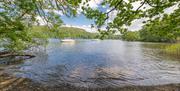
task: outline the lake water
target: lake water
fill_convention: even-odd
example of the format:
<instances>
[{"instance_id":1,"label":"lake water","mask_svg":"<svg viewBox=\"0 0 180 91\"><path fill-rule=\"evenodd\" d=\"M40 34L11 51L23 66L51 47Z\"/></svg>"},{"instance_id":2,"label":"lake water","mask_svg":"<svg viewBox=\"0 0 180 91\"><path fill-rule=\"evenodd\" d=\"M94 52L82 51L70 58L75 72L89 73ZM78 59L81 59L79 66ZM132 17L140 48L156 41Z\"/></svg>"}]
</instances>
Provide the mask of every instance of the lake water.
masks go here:
<instances>
[{"instance_id":1,"label":"lake water","mask_svg":"<svg viewBox=\"0 0 180 91\"><path fill-rule=\"evenodd\" d=\"M140 85L144 86L153 85L161 85L175 83L180 83L180 59L173 57L165 55L161 52L161 49L169 44L152 43L134 42L127 42L119 40L102 40L97 41L93 40L78 40L74 43L69 43L61 42L57 39L50 39L45 51L37 52L36 58L29 59L15 65L9 69L6 69L6 73L7 72L18 77L23 77L27 78L32 79L32 81L40 83L49 86L58 86L64 84L69 84L76 87L88 87L92 88L105 87L118 87L134 85Z\"/></svg>"}]
</instances>

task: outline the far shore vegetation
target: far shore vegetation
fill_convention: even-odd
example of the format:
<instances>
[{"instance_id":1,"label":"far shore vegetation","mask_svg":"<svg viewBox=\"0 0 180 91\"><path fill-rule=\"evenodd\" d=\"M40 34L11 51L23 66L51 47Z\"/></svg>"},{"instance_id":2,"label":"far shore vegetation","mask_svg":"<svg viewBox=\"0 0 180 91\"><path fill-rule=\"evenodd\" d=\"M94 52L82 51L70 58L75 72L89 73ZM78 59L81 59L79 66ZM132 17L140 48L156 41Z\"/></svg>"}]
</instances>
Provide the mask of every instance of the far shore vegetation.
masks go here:
<instances>
[{"instance_id":1,"label":"far shore vegetation","mask_svg":"<svg viewBox=\"0 0 180 91\"><path fill-rule=\"evenodd\" d=\"M73 39L99 39L101 37L100 33L96 32L95 33L93 32L88 32L85 30L80 28L70 27L60 27L56 30L49 29L47 26L33 26L31 30L30 31L33 37L36 38L53 38L64 39L68 38ZM122 36L110 34L105 36L104 35L103 39L120 39L121 37Z\"/></svg>"},{"instance_id":2,"label":"far shore vegetation","mask_svg":"<svg viewBox=\"0 0 180 91\"><path fill-rule=\"evenodd\" d=\"M168 30L166 34L159 34L165 30L159 29L159 31L155 31L154 29L150 30L147 29L151 29L147 26L144 26L142 30L136 31L126 31L123 33L119 35L107 34L103 36L103 40L104 39L115 39L129 41L134 41L151 42L165 42L176 43L171 45L166 48L164 48L164 52L169 54L173 55L173 53L177 55L180 55L180 44L178 43L180 39L178 32L175 34L169 33L169 31ZM66 38L77 39L100 39L102 36L101 34L97 32L95 33L88 32L83 29L72 27L59 27L58 30L54 30L50 29L46 26L34 26L29 30L28 34L32 35L30 36L37 39L45 39L45 40L49 38L66 39ZM14 45L17 47L12 46L8 46L9 49L14 48L16 48L12 50L22 50L27 46L18 45ZM169 34L172 36L168 36ZM31 40L34 41L36 40ZM155 28L154 26L153 28ZM160 28L162 28L161 26Z\"/></svg>"},{"instance_id":3,"label":"far shore vegetation","mask_svg":"<svg viewBox=\"0 0 180 91\"><path fill-rule=\"evenodd\" d=\"M172 45L170 45L163 49L164 53L166 53L172 55L180 55L180 44L178 42L180 39L179 34L175 34L169 33L169 31L166 32L168 33L162 34L164 30L159 29L159 31L155 31L154 29L150 30L147 30L150 28L146 26L141 30L139 31L126 31L120 35L105 35L104 39L118 39L128 41L134 41L151 42L163 42L172 43ZM94 33L88 32L83 29L72 27L60 27L59 30L53 31L55 30L50 30L48 27L44 26L33 26L33 27L30 32L34 38L53 38L64 39L68 38L75 39L98 39L102 36L98 33ZM170 35L172 36L167 36ZM153 28L155 28L154 26ZM161 26L160 28L162 28Z\"/></svg>"},{"instance_id":4,"label":"far shore vegetation","mask_svg":"<svg viewBox=\"0 0 180 91\"><path fill-rule=\"evenodd\" d=\"M180 16L179 18L180 12L180 8L175 9L172 13L168 14L164 13L164 10L173 6L177 4L178 6L180 1L176 0L172 1L157 2L153 0L145 0L141 2L142 4L135 12L131 5L136 2L138 0L132 0L128 3L122 0L118 1L119 0L112 0L106 1L106 0L101 3L102 6L111 5L108 7L113 9L108 12L103 12L100 10L93 9L85 5L89 0L85 1L81 12L86 18L94 20L94 24L91 25L92 28L98 28L99 33L89 33L82 29L76 28L62 27L58 27L64 24L60 16L56 13L51 10L58 10L62 11L63 15L70 17L76 17L79 13L77 9L81 2L81 0L76 1L70 0L62 4L61 0L50 1L38 0L11 0L7 1L5 0L1 2L0 23L0 32L1 34L0 39L1 45L0 43L0 48L4 48L11 51L16 52L26 49L32 46L38 44L33 40L36 38L44 39L51 38L57 38L62 39L66 38L81 39L120 39L128 41L158 42L175 43L180 42ZM143 26L141 30L135 31L130 31L124 28L124 26L130 26L133 21L137 19L142 19L140 18L145 18L148 20L143 21ZM108 23L107 21L110 17L110 13L115 10L123 11L125 12L117 12L117 16L114 17L114 20ZM42 17L47 24L47 26L33 26L36 24L38 25L38 21L37 16ZM141 10L141 7L145 4L154 5L156 6L146 10ZM104 25L106 27L106 31L100 30ZM118 31L119 35L115 35L114 30ZM65 6L69 7L66 9L62 8ZM51 29L47 28L51 26ZM173 49L174 47L170 48Z\"/></svg>"}]
</instances>

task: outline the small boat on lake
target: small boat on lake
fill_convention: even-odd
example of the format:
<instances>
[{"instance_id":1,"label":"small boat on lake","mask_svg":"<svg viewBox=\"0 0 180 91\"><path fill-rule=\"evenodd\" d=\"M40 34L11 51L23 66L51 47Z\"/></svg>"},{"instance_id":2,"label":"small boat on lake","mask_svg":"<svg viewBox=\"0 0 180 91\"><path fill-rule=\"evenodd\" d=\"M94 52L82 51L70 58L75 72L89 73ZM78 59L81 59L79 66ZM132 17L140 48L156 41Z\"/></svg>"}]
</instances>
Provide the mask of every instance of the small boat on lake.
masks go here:
<instances>
[{"instance_id":1,"label":"small boat on lake","mask_svg":"<svg viewBox=\"0 0 180 91\"><path fill-rule=\"evenodd\" d=\"M62 39L61 42L68 42L72 43L76 41L72 39Z\"/></svg>"},{"instance_id":2,"label":"small boat on lake","mask_svg":"<svg viewBox=\"0 0 180 91\"><path fill-rule=\"evenodd\" d=\"M92 39L92 41L100 41L100 39Z\"/></svg>"}]
</instances>

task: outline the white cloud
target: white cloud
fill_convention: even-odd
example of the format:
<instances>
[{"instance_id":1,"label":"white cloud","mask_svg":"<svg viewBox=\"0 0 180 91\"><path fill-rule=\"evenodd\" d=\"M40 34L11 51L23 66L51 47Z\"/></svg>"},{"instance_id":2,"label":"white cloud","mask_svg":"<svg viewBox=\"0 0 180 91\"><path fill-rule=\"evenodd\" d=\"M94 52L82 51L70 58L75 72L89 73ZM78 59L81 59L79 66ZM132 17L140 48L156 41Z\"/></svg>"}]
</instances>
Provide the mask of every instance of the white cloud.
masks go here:
<instances>
[{"instance_id":1,"label":"white cloud","mask_svg":"<svg viewBox=\"0 0 180 91\"><path fill-rule=\"evenodd\" d=\"M104 0L90 0L88 3L90 8L93 8L94 9L99 7L99 4ZM82 0L81 6L82 4L83 6L83 2L84 2L87 0Z\"/></svg>"},{"instance_id":2,"label":"white cloud","mask_svg":"<svg viewBox=\"0 0 180 91\"><path fill-rule=\"evenodd\" d=\"M63 25L63 27L74 27L84 29L85 31L94 33L98 32L97 29L98 28L91 28L91 25L80 25L82 26L76 25L71 25L65 24L67 25Z\"/></svg>"},{"instance_id":3,"label":"white cloud","mask_svg":"<svg viewBox=\"0 0 180 91\"><path fill-rule=\"evenodd\" d=\"M54 12L54 13L62 16L63 14L64 13L60 10L52 10L44 9L45 12Z\"/></svg>"},{"instance_id":4,"label":"white cloud","mask_svg":"<svg viewBox=\"0 0 180 91\"><path fill-rule=\"evenodd\" d=\"M53 10L53 12L57 14L62 16L63 15L62 11L58 10Z\"/></svg>"},{"instance_id":5,"label":"white cloud","mask_svg":"<svg viewBox=\"0 0 180 91\"><path fill-rule=\"evenodd\" d=\"M103 0L90 0L89 2L84 5L86 6L88 3L90 8L95 9L99 7L99 3L100 5L102 1L103 3ZM82 1L78 9L77 8L78 11L78 13L79 15L82 11L81 7L82 8L84 6L83 3L87 1L86 0L82 0Z\"/></svg>"},{"instance_id":6,"label":"white cloud","mask_svg":"<svg viewBox=\"0 0 180 91\"><path fill-rule=\"evenodd\" d=\"M39 24L40 25L47 25L46 21L44 20L46 19L41 18L43 17L37 16L36 19L37 19L37 23L35 23L35 25Z\"/></svg>"},{"instance_id":7,"label":"white cloud","mask_svg":"<svg viewBox=\"0 0 180 91\"><path fill-rule=\"evenodd\" d=\"M146 18L140 18L142 19L137 19L133 21L132 20L132 24L126 28L128 28L128 30L135 31L140 30L144 24L143 25L143 21L146 21L148 19Z\"/></svg>"},{"instance_id":8,"label":"white cloud","mask_svg":"<svg viewBox=\"0 0 180 91\"><path fill-rule=\"evenodd\" d=\"M89 2L89 6L92 8L97 8L98 6L103 0L92 0Z\"/></svg>"},{"instance_id":9,"label":"white cloud","mask_svg":"<svg viewBox=\"0 0 180 91\"><path fill-rule=\"evenodd\" d=\"M166 14L170 14L174 12L174 10L178 9L178 4L177 4L173 6L164 10L164 11Z\"/></svg>"},{"instance_id":10,"label":"white cloud","mask_svg":"<svg viewBox=\"0 0 180 91\"><path fill-rule=\"evenodd\" d=\"M76 25L71 25L65 24L67 25L63 25L63 27L74 27L83 29L87 31L88 32L97 32L95 28L91 28L91 26L89 25L84 25L80 26Z\"/></svg>"}]
</instances>

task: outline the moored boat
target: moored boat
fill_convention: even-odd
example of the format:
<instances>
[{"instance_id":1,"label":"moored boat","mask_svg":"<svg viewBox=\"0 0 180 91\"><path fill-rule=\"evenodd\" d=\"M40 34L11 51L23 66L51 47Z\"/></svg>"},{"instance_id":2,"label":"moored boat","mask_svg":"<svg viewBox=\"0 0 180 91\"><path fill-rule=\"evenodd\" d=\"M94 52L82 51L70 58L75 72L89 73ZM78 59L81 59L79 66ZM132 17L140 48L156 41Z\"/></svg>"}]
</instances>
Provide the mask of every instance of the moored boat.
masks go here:
<instances>
[{"instance_id":1,"label":"moored boat","mask_svg":"<svg viewBox=\"0 0 180 91\"><path fill-rule=\"evenodd\" d=\"M75 42L75 40L71 39L62 39L61 42Z\"/></svg>"}]
</instances>

